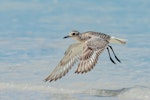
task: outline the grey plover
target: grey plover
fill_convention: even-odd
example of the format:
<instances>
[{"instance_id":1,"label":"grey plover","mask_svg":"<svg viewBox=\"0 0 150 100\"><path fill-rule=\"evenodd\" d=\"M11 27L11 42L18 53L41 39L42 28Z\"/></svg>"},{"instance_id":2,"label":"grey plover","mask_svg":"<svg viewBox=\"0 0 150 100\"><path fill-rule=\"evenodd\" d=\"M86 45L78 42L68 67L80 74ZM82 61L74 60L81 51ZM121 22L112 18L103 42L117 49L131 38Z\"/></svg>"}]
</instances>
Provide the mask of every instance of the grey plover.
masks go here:
<instances>
[{"instance_id":1,"label":"grey plover","mask_svg":"<svg viewBox=\"0 0 150 100\"><path fill-rule=\"evenodd\" d=\"M113 49L109 44L110 43L124 44L127 42L123 39L118 38L99 32L88 31L86 32L80 33L80 32L75 30L75 31L70 32L67 36L63 37L66 38L72 38L78 41L77 43L71 44L67 50L66 51L63 58L62 59L59 63L51 73L45 80L46 81L56 81L56 80L61 78L61 77L66 75L66 74L77 61L79 63L77 68L75 72L76 73L85 73L91 70L96 64L98 60L99 55L106 49L107 49L109 56L110 60L115 64L117 63L112 59L110 52L110 50L111 50L114 56L118 62L121 62L116 55Z\"/></svg>"}]
</instances>

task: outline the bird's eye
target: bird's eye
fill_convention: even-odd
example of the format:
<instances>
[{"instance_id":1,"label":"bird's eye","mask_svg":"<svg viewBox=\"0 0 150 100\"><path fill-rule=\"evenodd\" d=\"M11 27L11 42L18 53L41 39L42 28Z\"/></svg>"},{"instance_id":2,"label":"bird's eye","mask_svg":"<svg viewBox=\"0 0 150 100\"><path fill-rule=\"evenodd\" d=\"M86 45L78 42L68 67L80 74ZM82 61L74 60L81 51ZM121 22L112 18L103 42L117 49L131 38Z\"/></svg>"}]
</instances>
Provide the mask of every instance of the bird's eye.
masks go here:
<instances>
[{"instance_id":1,"label":"bird's eye","mask_svg":"<svg viewBox=\"0 0 150 100\"><path fill-rule=\"evenodd\" d=\"M72 35L75 35L75 33L72 33Z\"/></svg>"}]
</instances>

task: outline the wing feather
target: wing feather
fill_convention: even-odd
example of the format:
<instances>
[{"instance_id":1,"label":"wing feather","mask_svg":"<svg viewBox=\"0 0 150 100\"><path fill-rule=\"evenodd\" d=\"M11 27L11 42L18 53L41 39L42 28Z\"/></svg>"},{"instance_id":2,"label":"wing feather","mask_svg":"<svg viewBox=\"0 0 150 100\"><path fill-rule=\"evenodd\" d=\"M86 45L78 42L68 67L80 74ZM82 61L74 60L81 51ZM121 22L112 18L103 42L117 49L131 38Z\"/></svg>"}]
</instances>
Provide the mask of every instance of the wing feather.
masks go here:
<instances>
[{"instance_id":1,"label":"wing feather","mask_svg":"<svg viewBox=\"0 0 150 100\"><path fill-rule=\"evenodd\" d=\"M51 81L55 80L55 81L63 76L65 76L71 68L77 61L79 59L82 52L83 44L81 43L76 43L69 46L69 47L65 53L65 54L61 61L60 62L51 73L45 80L46 81Z\"/></svg>"},{"instance_id":2,"label":"wing feather","mask_svg":"<svg viewBox=\"0 0 150 100\"><path fill-rule=\"evenodd\" d=\"M77 70L76 69L75 73L85 73L89 71L94 68L94 67L96 64L98 60L99 55L103 52L108 43L108 42L103 39L96 37L92 37L92 38L85 42L84 46L83 47L83 52L80 58L80 60Z\"/></svg>"}]
</instances>

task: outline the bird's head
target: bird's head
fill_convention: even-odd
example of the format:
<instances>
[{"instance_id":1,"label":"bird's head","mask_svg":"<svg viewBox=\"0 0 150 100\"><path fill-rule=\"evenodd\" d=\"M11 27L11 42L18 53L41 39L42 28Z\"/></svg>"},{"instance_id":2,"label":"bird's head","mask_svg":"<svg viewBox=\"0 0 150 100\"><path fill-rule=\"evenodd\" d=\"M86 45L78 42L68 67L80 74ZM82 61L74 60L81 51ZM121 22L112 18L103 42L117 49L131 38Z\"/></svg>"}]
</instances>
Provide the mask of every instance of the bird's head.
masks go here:
<instances>
[{"instance_id":1,"label":"bird's head","mask_svg":"<svg viewBox=\"0 0 150 100\"><path fill-rule=\"evenodd\" d=\"M75 30L71 32L66 36L63 38L69 38L70 37L75 38L79 37L80 33L81 32Z\"/></svg>"}]
</instances>

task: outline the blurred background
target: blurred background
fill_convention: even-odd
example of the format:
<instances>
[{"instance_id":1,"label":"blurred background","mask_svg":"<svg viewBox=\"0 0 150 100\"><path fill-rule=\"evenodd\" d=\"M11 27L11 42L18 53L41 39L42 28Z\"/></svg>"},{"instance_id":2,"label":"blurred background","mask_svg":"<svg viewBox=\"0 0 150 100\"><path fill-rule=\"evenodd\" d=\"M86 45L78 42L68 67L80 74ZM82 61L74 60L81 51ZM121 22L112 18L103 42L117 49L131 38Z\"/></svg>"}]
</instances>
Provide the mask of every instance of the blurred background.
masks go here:
<instances>
[{"instance_id":1,"label":"blurred background","mask_svg":"<svg viewBox=\"0 0 150 100\"><path fill-rule=\"evenodd\" d=\"M80 0L0 0L0 72L0 99L7 100L14 100L18 99L22 100L27 99L39 99L48 100L46 99L59 100L65 99L74 100L78 100L82 99L91 100L110 100L129 99L134 100L132 99L150 100L150 79L149 81L150 73L150 38L150 15L149 11L150 7L150 1L146 0ZM71 39L63 39L63 37L73 30L77 30L81 32L92 31L100 32L121 38L125 38L127 41L127 45L116 45L112 44L117 55L123 63L114 65L109 59L106 51L103 52L95 68L89 73L82 75L73 74L78 65L75 65L69 73L64 77L56 82L50 83L45 83L43 80L54 68L61 59L65 51L70 44L76 42Z\"/></svg>"}]
</instances>

